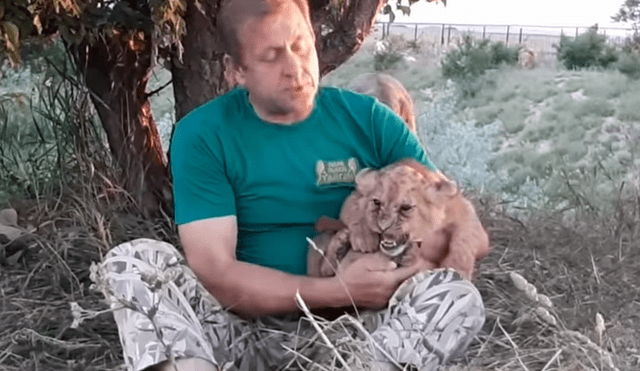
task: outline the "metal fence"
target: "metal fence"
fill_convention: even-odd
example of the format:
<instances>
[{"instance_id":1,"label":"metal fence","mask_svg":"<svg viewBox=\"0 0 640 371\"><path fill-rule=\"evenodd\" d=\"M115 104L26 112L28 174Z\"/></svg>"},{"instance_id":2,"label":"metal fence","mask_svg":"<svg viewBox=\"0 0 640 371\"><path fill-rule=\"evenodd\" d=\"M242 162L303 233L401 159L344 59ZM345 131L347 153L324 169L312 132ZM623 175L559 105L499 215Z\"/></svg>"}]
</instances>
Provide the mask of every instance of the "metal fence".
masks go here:
<instances>
[{"instance_id":1,"label":"metal fence","mask_svg":"<svg viewBox=\"0 0 640 371\"><path fill-rule=\"evenodd\" d=\"M463 24L421 23L399 23L377 22L375 26L377 36L383 39L387 38L390 34L401 34L407 39L415 42L424 41L434 44L447 45L458 42L464 34L470 34L476 38L488 39L503 42L507 45L523 45L543 53L556 54L554 46L558 44L562 36L575 37L587 31L592 27L560 26L512 25L485 25ZM606 36L608 41L617 45L623 44L626 38L632 35L634 30L630 28L600 27L596 25L598 33Z\"/></svg>"}]
</instances>

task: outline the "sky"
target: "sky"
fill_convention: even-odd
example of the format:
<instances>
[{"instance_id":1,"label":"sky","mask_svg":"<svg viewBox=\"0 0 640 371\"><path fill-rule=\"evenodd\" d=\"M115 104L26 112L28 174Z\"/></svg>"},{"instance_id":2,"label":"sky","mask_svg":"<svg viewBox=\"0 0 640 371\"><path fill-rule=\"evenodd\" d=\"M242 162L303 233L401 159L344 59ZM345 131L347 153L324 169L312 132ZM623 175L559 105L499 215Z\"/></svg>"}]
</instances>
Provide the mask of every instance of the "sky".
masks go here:
<instances>
[{"instance_id":1,"label":"sky","mask_svg":"<svg viewBox=\"0 0 640 371\"><path fill-rule=\"evenodd\" d=\"M603 27L630 27L625 24L611 22L611 16L615 15L625 0L447 0L446 8L442 3L429 3L422 0L411 7L411 17L403 16L400 11L396 11L396 22L415 22L473 24L565 26L572 27L588 27L596 23ZM395 7L396 0L390 0L389 4ZM407 0L402 0L402 4L407 4Z\"/></svg>"}]
</instances>

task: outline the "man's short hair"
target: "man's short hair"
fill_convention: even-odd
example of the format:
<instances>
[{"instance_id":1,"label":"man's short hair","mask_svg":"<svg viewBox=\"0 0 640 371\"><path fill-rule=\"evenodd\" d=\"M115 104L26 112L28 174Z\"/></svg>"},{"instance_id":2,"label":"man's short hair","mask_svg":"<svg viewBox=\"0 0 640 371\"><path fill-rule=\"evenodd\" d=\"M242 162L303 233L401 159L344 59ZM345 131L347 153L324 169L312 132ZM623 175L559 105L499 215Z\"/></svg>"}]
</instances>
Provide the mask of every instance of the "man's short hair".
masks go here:
<instances>
[{"instance_id":1,"label":"man's short hair","mask_svg":"<svg viewBox=\"0 0 640 371\"><path fill-rule=\"evenodd\" d=\"M416 126L413 103L411 96L404 86L396 79L390 75L379 73L368 73L355 78L350 85L350 89L360 93L376 97L379 101L388 106L399 116L403 119L411 131L416 132Z\"/></svg>"},{"instance_id":2,"label":"man's short hair","mask_svg":"<svg viewBox=\"0 0 640 371\"><path fill-rule=\"evenodd\" d=\"M306 0L226 0L223 3L220 11L218 15L218 27L222 34L222 39L226 51L236 63L243 64L242 55L242 48L240 36L240 31L247 21L252 20L260 20L270 15L278 13L284 4L291 3L295 4L307 21L310 31L313 36L313 28L311 24L309 7Z\"/></svg>"}]
</instances>

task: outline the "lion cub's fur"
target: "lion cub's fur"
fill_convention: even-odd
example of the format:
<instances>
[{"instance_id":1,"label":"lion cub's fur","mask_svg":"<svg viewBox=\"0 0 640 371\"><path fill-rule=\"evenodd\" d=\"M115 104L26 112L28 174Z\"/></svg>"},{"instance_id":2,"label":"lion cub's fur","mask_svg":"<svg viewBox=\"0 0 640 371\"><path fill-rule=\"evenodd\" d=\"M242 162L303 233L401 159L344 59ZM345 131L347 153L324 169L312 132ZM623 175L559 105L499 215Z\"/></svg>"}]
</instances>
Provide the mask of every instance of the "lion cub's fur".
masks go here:
<instances>
[{"instance_id":1,"label":"lion cub's fur","mask_svg":"<svg viewBox=\"0 0 640 371\"><path fill-rule=\"evenodd\" d=\"M378 170L364 170L356 177L356 189L344 202L338 222L325 219L318 222L316 229L326 231L314 240L317 246L324 251L325 259L314 249L310 249L308 261L308 274L318 276L330 276L355 260L363 253L383 253L400 265L406 265L416 259L423 270L441 267L454 268L465 278L472 279L476 262L486 256L490 251L488 235L482 226L473 206L460 192L456 186L440 173L433 172L413 160L405 160ZM340 229L342 223L346 228Z\"/></svg>"}]
</instances>

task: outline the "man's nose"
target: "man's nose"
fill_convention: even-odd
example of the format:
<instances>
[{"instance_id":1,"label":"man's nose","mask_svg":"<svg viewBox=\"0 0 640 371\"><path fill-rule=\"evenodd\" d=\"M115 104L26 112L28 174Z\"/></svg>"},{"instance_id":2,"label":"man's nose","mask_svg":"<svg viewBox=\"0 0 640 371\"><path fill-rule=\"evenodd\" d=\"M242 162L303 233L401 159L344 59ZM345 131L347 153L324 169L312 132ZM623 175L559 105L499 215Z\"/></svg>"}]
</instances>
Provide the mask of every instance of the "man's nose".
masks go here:
<instances>
[{"instance_id":1,"label":"man's nose","mask_svg":"<svg viewBox=\"0 0 640 371\"><path fill-rule=\"evenodd\" d=\"M303 67L301 58L290 50L287 50L285 53L283 69L283 74L285 77L289 77L297 81L301 79Z\"/></svg>"}]
</instances>

